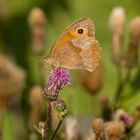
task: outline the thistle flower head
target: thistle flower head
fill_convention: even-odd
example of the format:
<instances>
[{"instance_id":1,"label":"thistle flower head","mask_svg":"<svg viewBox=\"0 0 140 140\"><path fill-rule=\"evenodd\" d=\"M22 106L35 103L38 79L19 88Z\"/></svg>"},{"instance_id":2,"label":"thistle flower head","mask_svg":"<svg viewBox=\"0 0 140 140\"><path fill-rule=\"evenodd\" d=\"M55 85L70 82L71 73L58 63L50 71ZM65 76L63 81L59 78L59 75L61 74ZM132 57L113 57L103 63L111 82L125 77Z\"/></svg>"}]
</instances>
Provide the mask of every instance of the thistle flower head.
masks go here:
<instances>
[{"instance_id":1,"label":"thistle flower head","mask_svg":"<svg viewBox=\"0 0 140 140\"><path fill-rule=\"evenodd\" d=\"M116 111L113 117L114 119L115 120L116 120L123 123L125 127L129 127L132 126L134 120L133 119L129 114L122 109L120 109Z\"/></svg>"},{"instance_id":2,"label":"thistle flower head","mask_svg":"<svg viewBox=\"0 0 140 140\"><path fill-rule=\"evenodd\" d=\"M56 68L53 68L49 75L48 80L45 86L44 93L44 94L47 99L52 101L57 99L58 94L60 90L64 88L64 86L69 85L71 82L70 74L69 74L68 70L64 69L66 68L54 67Z\"/></svg>"},{"instance_id":3,"label":"thistle flower head","mask_svg":"<svg viewBox=\"0 0 140 140\"><path fill-rule=\"evenodd\" d=\"M133 121L132 117L128 116L124 114L123 116L123 113L120 117L120 121L121 121L125 124L129 126L130 125L132 125Z\"/></svg>"}]
</instances>

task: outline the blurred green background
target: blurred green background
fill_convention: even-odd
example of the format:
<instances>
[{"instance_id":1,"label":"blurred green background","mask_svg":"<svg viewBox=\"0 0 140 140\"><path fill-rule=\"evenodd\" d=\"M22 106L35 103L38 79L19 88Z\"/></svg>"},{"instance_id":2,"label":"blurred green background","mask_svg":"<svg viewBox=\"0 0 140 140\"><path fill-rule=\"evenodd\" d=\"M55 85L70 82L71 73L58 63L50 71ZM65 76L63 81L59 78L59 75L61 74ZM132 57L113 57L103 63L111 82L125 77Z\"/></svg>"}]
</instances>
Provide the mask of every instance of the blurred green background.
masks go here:
<instances>
[{"instance_id":1,"label":"blurred green background","mask_svg":"<svg viewBox=\"0 0 140 140\"><path fill-rule=\"evenodd\" d=\"M94 115L100 112L99 101L99 97L103 95L109 96L110 99L112 99L117 86L117 80L116 69L115 65L111 62L111 35L109 25L109 17L111 12L114 7L119 6L123 7L125 11L126 15L125 31L124 36L124 43L123 47L127 49L128 47L128 25L129 21L140 14L140 1L138 0L75 0L26 0L22 1L18 0L14 0L10 1L6 0L0 0L0 52L12 56L13 56L17 64L25 70L26 74L26 78L25 87L22 93L22 100L21 98L23 112L26 120L28 115L29 109L29 105L28 101L29 96L29 92L32 86L41 83L38 75L38 71L36 67L37 63L41 60L34 56L32 54L30 47L31 39L31 35L27 20L30 10L35 7L40 7L44 12L46 16L47 21L45 25L45 40L46 38L45 46L46 48L42 55L46 57L49 53L52 46L62 31L64 31L66 27L75 21L83 17L87 16L93 20L95 25L96 33L96 38L100 43L102 50L102 63L104 66L104 70L103 85L99 92L94 95L90 95L86 89L80 84L76 69L71 71L72 75L72 85L67 87L62 91L60 96L66 101L66 103L72 114L90 115ZM130 94L130 98L123 98L119 105L124 108L130 112L134 109L134 106L138 104L140 99L140 67L139 65L133 69L132 74L132 78L131 82L126 86L124 90L124 94ZM14 135L12 128L11 123L18 123L9 112L4 119L5 124L3 128L4 130L4 135L2 140L15 140ZM42 80L46 78L48 73L48 69L46 67L46 74Z\"/></svg>"}]
</instances>

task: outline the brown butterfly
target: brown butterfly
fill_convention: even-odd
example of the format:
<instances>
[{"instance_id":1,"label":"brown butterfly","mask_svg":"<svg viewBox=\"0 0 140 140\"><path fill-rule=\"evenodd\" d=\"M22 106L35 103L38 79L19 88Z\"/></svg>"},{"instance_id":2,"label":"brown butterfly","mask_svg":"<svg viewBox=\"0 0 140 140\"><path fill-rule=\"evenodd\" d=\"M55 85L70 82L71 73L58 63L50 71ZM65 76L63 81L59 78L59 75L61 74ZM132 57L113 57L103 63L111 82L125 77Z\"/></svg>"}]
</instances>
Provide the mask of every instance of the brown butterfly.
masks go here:
<instances>
[{"instance_id":1,"label":"brown butterfly","mask_svg":"<svg viewBox=\"0 0 140 140\"><path fill-rule=\"evenodd\" d=\"M100 59L100 49L98 41L95 38L95 28L93 22L88 17L84 17L71 25L63 32L55 43L52 49L50 54L45 60L50 63L54 66L57 67L61 67L69 69L83 69L87 70L91 72L95 70L95 68L99 65Z\"/></svg>"}]
</instances>

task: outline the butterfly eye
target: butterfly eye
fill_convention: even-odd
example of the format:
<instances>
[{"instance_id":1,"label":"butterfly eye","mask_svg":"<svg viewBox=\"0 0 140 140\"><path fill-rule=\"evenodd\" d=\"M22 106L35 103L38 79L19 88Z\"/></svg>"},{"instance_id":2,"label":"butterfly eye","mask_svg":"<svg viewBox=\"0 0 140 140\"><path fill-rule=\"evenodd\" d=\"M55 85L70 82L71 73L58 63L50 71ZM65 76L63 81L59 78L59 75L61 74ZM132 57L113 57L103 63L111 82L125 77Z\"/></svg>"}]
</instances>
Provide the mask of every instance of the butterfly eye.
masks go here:
<instances>
[{"instance_id":1,"label":"butterfly eye","mask_svg":"<svg viewBox=\"0 0 140 140\"><path fill-rule=\"evenodd\" d=\"M84 30L81 28L77 30L78 35L79 34L83 34Z\"/></svg>"}]
</instances>

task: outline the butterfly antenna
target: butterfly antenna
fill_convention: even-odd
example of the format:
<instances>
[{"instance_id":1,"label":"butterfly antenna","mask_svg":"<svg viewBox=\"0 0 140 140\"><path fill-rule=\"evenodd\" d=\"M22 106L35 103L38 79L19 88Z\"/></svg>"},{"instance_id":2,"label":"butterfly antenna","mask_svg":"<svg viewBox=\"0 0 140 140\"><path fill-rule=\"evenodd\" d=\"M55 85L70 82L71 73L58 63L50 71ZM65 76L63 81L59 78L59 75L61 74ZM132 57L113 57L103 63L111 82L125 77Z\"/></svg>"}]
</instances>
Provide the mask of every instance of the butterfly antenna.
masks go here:
<instances>
[{"instance_id":1,"label":"butterfly antenna","mask_svg":"<svg viewBox=\"0 0 140 140\"><path fill-rule=\"evenodd\" d=\"M46 61L47 57L45 56L37 56L29 58L29 63L33 63L32 62L40 60L41 61Z\"/></svg>"}]
</instances>

